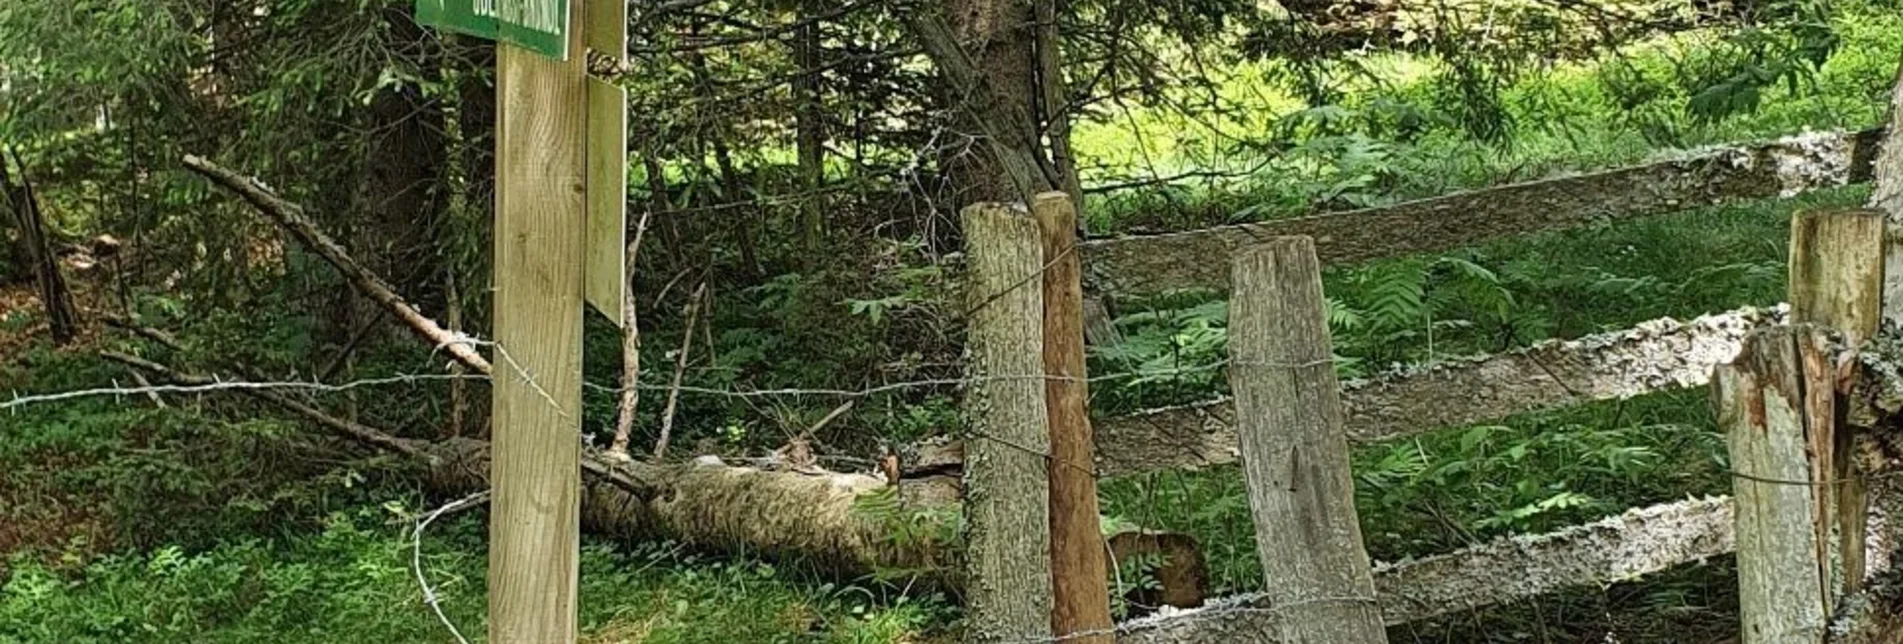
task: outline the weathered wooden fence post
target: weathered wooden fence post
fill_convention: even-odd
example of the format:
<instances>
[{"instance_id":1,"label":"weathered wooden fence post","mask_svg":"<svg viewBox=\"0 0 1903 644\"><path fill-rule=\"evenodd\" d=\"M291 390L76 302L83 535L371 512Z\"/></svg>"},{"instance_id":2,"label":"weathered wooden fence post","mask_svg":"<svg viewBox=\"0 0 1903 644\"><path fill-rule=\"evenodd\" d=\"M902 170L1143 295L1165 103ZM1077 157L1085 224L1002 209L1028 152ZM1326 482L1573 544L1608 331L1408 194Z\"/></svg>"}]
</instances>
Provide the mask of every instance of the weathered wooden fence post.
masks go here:
<instances>
[{"instance_id":1,"label":"weathered wooden fence post","mask_svg":"<svg viewBox=\"0 0 1903 644\"><path fill-rule=\"evenodd\" d=\"M1101 533L1092 434L1087 407L1088 396L1080 258L1077 252L1077 211L1068 193L1047 191L1034 197L1032 210L1042 234L1043 255L1048 266L1043 272L1043 354L1050 437L1050 509L1053 606L1051 621L1053 632L1079 644L1107 644L1112 641L1105 542Z\"/></svg>"},{"instance_id":2,"label":"weathered wooden fence post","mask_svg":"<svg viewBox=\"0 0 1903 644\"><path fill-rule=\"evenodd\" d=\"M1242 459L1269 605L1276 610L1274 641L1285 644L1386 642L1386 635L1354 506L1351 472L1318 263L1311 237L1280 237L1240 252L1233 263L1229 328L1230 380L1235 396Z\"/></svg>"},{"instance_id":3,"label":"weathered wooden fence post","mask_svg":"<svg viewBox=\"0 0 1903 644\"><path fill-rule=\"evenodd\" d=\"M1831 415L1811 416L1806 411L1835 401L1829 374L1806 374L1807 354L1821 350L1821 335L1810 327L1775 326L1752 332L1735 362L1715 368L1712 385L1719 423L1726 436L1734 476L1735 524L1740 595L1741 641L1745 644L1796 644L1821 642L1828 610L1827 578L1819 562L1827 543L1817 540L1816 523L1823 497L1807 453L1813 437L1829 435ZM1834 398L1828 401L1812 401L1814 396Z\"/></svg>"},{"instance_id":4,"label":"weathered wooden fence post","mask_svg":"<svg viewBox=\"0 0 1903 644\"><path fill-rule=\"evenodd\" d=\"M1833 559L1841 559L1846 587L1856 589L1864 572L1864 497L1849 462L1849 432L1838 409L1840 378L1837 347L1828 334L1833 330L1851 347L1875 334L1880 320L1883 264L1883 218L1875 212L1799 212L1792 221L1789 294L1795 326L1766 327L1750 334L1735 362L1715 368L1712 385L1720 426L1726 434L1734 476L1736 536L1740 595L1741 641L1747 644L1815 643L1823 641L1835 598ZM1833 527L1838 531L1840 553L1832 557Z\"/></svg>"},{"instance_id":5,"label":"weathered wooden fence post","mask_svg":"<svg viewBox=\"0 0 1903 644\"><path fill-rule=\"evenodd\" d=\"M1844 211L1803 211L1793 216L1789 263L1790 280L1789 291L1793 322L1822 325L1840 332L1845 345L1853 347L1876 335L1881 321L1884 260L1884 218L1881 212L1866 210ZM1812 474L1820 483L1835 484L1819 501L1814 529L1819 544L1827 544L1833 522L1837 529L1844 593L1860 590L1866 569L1868 501L1865 485L1850 455L1853 430L1834 421L1832 435L1812 434ZM1827 558L1819 556L1825 580L1831 579ZM1835 414L1834 410L1812 410L1812 414Z\"/></svg>"},{"instance_id":6,"label":"weathered wooden fence post","mask_svg":"<svg viewBox=\"0 0 1903 644\"><path fill-rule=\"evenodd\" d=\"M968 640L978 642L1034 640L1051 637L1051 571L1048 464L1049 444L1043 353L1044 302L1040 276L1044 261L1038 225L1019 206L983 202L963 209L962 221L967 247L970 292L968 394L971 435L966 442L965 492Z\"/></svg>"}]
</instances>

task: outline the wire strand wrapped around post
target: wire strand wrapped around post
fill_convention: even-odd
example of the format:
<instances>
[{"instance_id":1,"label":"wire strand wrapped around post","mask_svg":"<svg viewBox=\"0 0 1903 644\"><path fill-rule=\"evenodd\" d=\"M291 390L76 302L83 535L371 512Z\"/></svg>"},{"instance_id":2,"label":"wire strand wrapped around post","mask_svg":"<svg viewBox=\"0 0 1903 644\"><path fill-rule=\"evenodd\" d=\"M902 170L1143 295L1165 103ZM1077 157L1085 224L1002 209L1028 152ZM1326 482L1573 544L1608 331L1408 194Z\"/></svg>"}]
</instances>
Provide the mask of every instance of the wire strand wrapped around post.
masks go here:
<instances>
[{"instance_id":1,"label":"wire strand wrapped around post","mask_svg":"<svg viewBox=\"0 0 1903 644\"><path fill-rule=\"evenodd\" d=\"M1283 236L1239 252L1233 264L1231 282L1234 288L1229 318L1230 381L1235 397L1243 466L1268 600L1273 607L1297 606L1280 614L1273 627L1277 642L1386 643L1386 633L1356 513L1339 383L1334 370L1319 267L1312 238ZM1367 598L1360 602L1316 601L1328 597Z\"/></svg>"},{"instance_id":2,"label":"wire strand wrapped around post","mask_svg":"<svg viewBox=\"0 0 1903 644\"><path fill-rule=\"evenodd\" d=\"M1039 276L1045 265L1038 226L1019 206L983 202L967 207L961 216L970 256L968 286L974 305L969 316L969 386L966 404L974 434L986 439L968 441L965 475L968 641L995 642L1050 636L1051 580L1048 461L1049 439L1043 356L1043 293Z\"/></svg>"}]
</instances>

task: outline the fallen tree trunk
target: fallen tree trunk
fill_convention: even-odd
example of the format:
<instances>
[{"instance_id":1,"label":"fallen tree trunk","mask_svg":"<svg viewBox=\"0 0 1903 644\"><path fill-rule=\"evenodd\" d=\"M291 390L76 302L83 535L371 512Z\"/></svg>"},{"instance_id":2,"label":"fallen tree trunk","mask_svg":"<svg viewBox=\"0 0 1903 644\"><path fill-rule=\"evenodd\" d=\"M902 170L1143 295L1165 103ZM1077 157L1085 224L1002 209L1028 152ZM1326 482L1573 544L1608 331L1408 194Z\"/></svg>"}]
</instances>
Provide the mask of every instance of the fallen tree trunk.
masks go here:
<instances>
[{"instance_id":1,"label":"fallen tree trunk","mask_svg":"<svg viewBox=\"0 0 1903 644\"><path fill-rule=\"evenodd\" d=\"M1608 584L1725 554L1733 551L1732 508L1729 498L1715 497L1653 506L1542 535L1505 537L1467 549L1421 559L1377 566L1373 574L1384 623L1395 625L1540 595L1571 586ZM1120 625L1118 642L1128 644L1158 644L1237 641L1272 642L1277 612L1254 596L1236 596L1197 610L1168 613Z\"/></svg>"},{"instance_id":2,"label":"fallen tree trunk","mask_svg":"<svg viewBox=\"0 0 1903 644\"><path fill-rule=\"evenodd\" d=\"M963 589L961 550L953 531L963 492L954 478L938 476L892 483L879 475L730 465L710 455L668 466L613 459L588 449L582 456L582 526L591 533L626 540L671 540L702 552L754 554L774 558L795 558L842 577L872 576L958 592ZM382 430L331 416L297 399L264 387L184 373L142 358L108 351L101 356L174 384L231 389L284 408L343 439L376 450L405 455L421 468L429 490L447 496L463 496L489 488L489 443L459 436L436 441L401 438ZM1140 538L1107 538L1114 559L1158 552L1158 543L1167 543L1167 558L1155 572L1162 587L1153 589L1162 602L1179 608L1199 605L1205 595L1204 561L1193 539L1178 533L1140 531ZM175 347L168 334L127 324L135 333ZM898 534L926 535L899 539Z\"/></svg>"},{"instance_id":3,"label":"fallen tree trunk","mask_svg":"<svg viewBox=\"0 0 1903 644\"><path fill-rule=\"evenodd\" d=\"M1351 442L1368 443L1523 413L1702 385L1708 381L1712 367L1734 358L1746 333L1757 326L1782 320L1784 309L1745 308L1683 322L1667 318L1645 322L1631 329L1570 340L1552 340L1511 352L1442 362L1371 379L1344 383L1342 397L1349 414L1345 429ZM1231 399L1223 399L1105 419L1096 422L1098 462L1104 476L1124 475L1169 468L1234 463L1238 445Z\"/></svg>"},{"instance_id":4,"label":"fallen tree trunk","mask_svg":"<svg viewBox=\"0 0 1903 644\"><path fill-rule=\"evenodd\" d=\"M1812 190L1867 181L1882 129L1857 132L1829 132L1798 135L1763 144L1731 146L1692 152L1689 156L1650 164L1476 190L1382 207L1175 233L1092 240L1083 247L1086 272L1111 295L1136 295L1182 289L1226 289L1230 256L1235 250L1275 236L1302 235L1314 236L1319 257L1325 266L1463 247L1491 239L1606 221L1655 215L1724 203L1792 195Z\"/></svg>"},{"instance_id":5,"label":"fallen tree trunk","mask_svg":"<svg viewBox=\"0 0 1903 644\"><path fill-rule=\"evenodd\" d=\"M953 590L961 589L959 547L948 538L895 539L894 534L946 535L963 499L956 480L939 475L891 482L882 477L798 468L785 470L730 466L710 456L677 465L656 465L583 451L582 524L591 531L616 537L670 539L700 550L797 557L846 576L874 575L897 576ZM419 312L380 277L364 268L312 223L299 205L283 199L259 182L190 155L185 165L221 186L234 191L341 272L355 288L404 321L417 337L449 352L460 363L485 376L493 376L492 364L475 351L468 338L449 332ZM488 442L456 437L437 442L403 439L383 431L333 417L299 401L262 387L231 387L287 409L347 439L373 448L412 456L425 465L431 487L441 493L462 495L488 488ZM180 373L162 365L128 355L107 352L104 357L182 384L213 384L214 379ZM1185 605L1199 604L1203 595L1202 578L1183 573L1184 584L1162 590ZM164 333L126 323L125 328L178 350L179 346ZM1203 564L1199 550L1190 561L1167 561L1164 566L1198 570Z\"/></svg>"},{"instance_id":6,"label":"fallen tree trunk","mask_svg":"<svg viewBox=\"0 0 1903 644\"><path fill-rule=\"evenodd\" d=\"M926 583L957 589L955 547L927 539L904 542L890 538L895 522L935 519L958 502L958 491L949 479L909 482L885 505L868 501L889 487L881 477L851 473L779 471L730 466L711 456L673 465L611 461L591 452L584 456L582 522L591 532L627 539L671 539L692 548L714 552L745 552L773 556L795 556L850 576L902 571ZM232 387L239 391L285 408L340 437L373 449L409 456L423 467L430 490L457 497L489 488L489 443L457 436L440 442L401 438L384 431L334 417L268 388ZM232 381L180 373L165 366L125 354L106 352L101 356L179 385L233 385Z\"/></svg>"}]
</instances>

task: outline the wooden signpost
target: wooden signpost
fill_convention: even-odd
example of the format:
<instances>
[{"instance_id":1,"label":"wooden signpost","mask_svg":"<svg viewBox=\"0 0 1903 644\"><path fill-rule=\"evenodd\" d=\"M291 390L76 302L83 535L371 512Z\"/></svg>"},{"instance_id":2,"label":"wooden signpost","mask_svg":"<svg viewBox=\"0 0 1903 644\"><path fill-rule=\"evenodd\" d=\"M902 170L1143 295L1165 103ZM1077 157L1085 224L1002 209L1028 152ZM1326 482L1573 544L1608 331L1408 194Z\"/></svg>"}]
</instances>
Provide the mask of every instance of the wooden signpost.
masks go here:
<instances>
[{"instance_id":1,"label":"wooden signpost","mask_svg":"<svg viewBox=\"0 0 1903 644\"><path fill-rule=\"evenodd\" d=\"M573 643L576 638L579 539L582 305L585 299L619 321L622 268L620 258L625 234L625 93L619 88L587 78L587 56L571 55L587 46L619 59L625 55L625 8L606 1L592 11L580 0L417 0L416 17L423 24L500 41L497 76L498 127L494 278L494 336L497 370L493 381L492 506L490 522L489 641L496 643Z\"/></svg>"}]
</instances>

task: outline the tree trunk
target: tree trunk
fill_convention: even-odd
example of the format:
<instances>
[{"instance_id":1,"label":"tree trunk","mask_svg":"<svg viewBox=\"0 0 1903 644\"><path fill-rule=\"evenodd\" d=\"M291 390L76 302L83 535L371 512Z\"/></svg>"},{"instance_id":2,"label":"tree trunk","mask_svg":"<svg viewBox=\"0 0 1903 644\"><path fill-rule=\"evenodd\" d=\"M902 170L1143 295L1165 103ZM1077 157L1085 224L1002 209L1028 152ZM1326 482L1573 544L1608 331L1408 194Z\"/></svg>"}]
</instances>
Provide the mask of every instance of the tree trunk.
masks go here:
<instances>
[{"instance_id":1,"label":"tree trunk","mask_svg":"<svg viewBox=\"0 0 1903 644\"><path fill-rule=\"evenodd\" d=\"M801 69L794 81L796 134L798 161L803 187L807 194L801 200L801 230L808 249L814 251L821 249L825 232L825 202L820 192L824 178L824 113L820 90L821 21L815 20L799 28L794 46L796 63ZM810 0L804 6L806 14L816 14L823 7Z\"/></svg>"},{"instance_id":2,"label":"tree trunk","mask_svg":"<svg viewBox=\"0 0 1903 644\"><path fill-rule=\"evenodd\" d=\"M1034 45L1037 53L1038 71L1036 83L1039 91L1036 118L1040 134L1050 151L1051 163L1059 178L1059 188L1068 193L1078 212L1083 213L1084 198L1070 145L1070 124L1069 99L1063 73L1062 40L1059 25L1060 8L1057 0L1033 0L1037 27Z\"/></svg>"},{"instance_id":3,"label":"tree trunk","mask_svg":"<svg viewBox=\"0 0 1903 644\"><path fill-rule=\"evenodd\" d=\"M9 173L6 158L0 155L0 193L20 230L20 246L26 265L31 266L37 279L41 300L55 344L63 346L71 342L78 334L80 323L72 295L61 273L46 230L44 215L32 183L26 175L24 163L15 156L13 161L20 165L20 177L16 185Z\"/></svg>"},{"instance_id":4,"label":"tree trunk","mask_svg":"<svg viewBox=\"0 0 1903 644\"><path fill-rule=\"evenodd\" d=\"M368 140L356 197L356 216L350 238L353 255L371 271L390 280L397 290L421 301L435 301L422 294L439 292L441 271L437 236L446 202L442 188L447 162L446 121L440 101L424 95L420 86L399 83L375 92L367 111ZM406 62L427 70L435 64L430 38L413 22L411 3L394 3L385 10L389 28L384 40Z\"/></svg>"},{"instance_id":5,"label":"tree trunk","mask_svg":"<svg viewBox=\"0 0 1903 644\"><path fill-rule=\"evenodd\" d=\"M743 188L728 145L724 136L711 137L724 196L723 203L740 204L749 201L740 195ZM758 277L763 275L756 243L753 235L754 221L752 216L744 216L734 227L745 275L752 277Z\"/></svg>"},{"instance_id":6,"label":"tree trunk","mask_svg":"<svg viewBox=\"0 0 1903 644\"><path fill-rule=\"evenodd\" d=\"M952 42L944 44L932 30L914 28L946 79L944 100L955 107L952 130L964 133L985 133L992 153L977 153L953 145L944 164L954 186L954 205L961 206L979 202L1027 202L1032 194L1062 186L1053 180L1031 118L1039 99L1037 56L1033 46L1036 34L1032 4L1013 0L946 0L944 17ZM948 46L965 47L975 46L964 50L970 70L943 51ZM1018 148L1000 154L999 148Z\"/></svg>"},{"instance_id":7,"label":"tree trunk","mask_svg":"<svg viewBox=\"0 0 1903 644\"><path fill-rule=\"evenodd\" d=\"M435 239L445 202L441 188L447 154L444 133L447 124L439 101L424 96L420 85L396 84L375 91L365 115L366 144L352 205L338 234L372 273L391 279L396 291L430 300L422 294L440 293L442 271ZM427 70L431 64L424 53L430 42L412 17L413 4L396 2L385 7L384 45L405 61ZM366 333L365 346L374 346L385 328L376 303L344 293L333 310L327 335L335 342L354 333ZM340 348L346 380L354 378L355 357L347 343ZM357 408L357 391L345 394L353 419Z\"/></svg>"}]
</instances>

